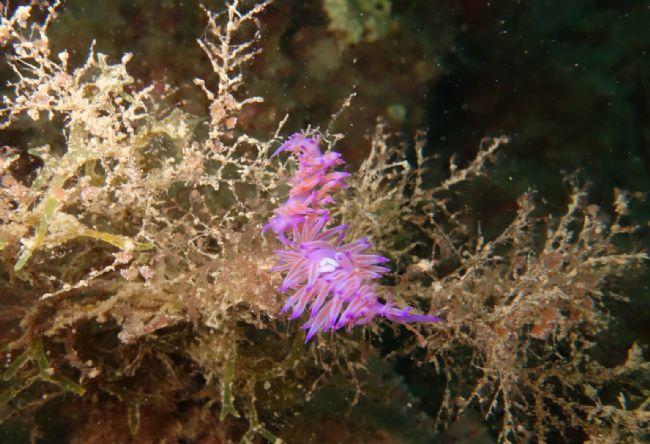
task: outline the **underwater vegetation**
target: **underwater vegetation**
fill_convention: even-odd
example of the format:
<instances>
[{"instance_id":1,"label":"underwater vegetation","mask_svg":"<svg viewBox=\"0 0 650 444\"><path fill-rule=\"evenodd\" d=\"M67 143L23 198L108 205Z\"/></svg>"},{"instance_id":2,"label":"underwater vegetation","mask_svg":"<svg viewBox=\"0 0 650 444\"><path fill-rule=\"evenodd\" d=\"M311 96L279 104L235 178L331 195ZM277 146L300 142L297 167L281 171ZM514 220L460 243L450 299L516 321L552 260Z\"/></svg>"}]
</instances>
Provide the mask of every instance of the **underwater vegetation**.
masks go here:
<instances>
[{"instance_id":1,"label":"underwater vegetation","mask_svg":"<svg viewBox=\"0 0 650 444\"><path fill-rule=\"evenodd\" d=\"M504 136L485 138L466 161L450 160L445 176L436 181L437 159L428 155L426 136L418 133L409 147L382 122L368 129L370 150L355 171L340 171L345 135L335 131L336 123L347 118L351 98L327 121L285 138L286 117L264 138L246 128L262 98L248 93L245 72L265 43L260 28L270 4L233 1L213 10L204 8L205 32L196 40L210 71L191 81L207 108L194 114L174 99L175 87L161 81L146 86L131 75L132 54L112 58L91 45L82 61L73 51L53 50L48 34L64 5L57 2L2 6L0 44L11 77L0 105L0 126L5 134L29 128L35 139L2 147L0 162L0 432L4 442L433 442L460 421L477 417L499 442L589 441L594 442L636 442L648 438L650 368L643 343L631 339L624 359L612 363L598 347L617 317L610 304L626 300L624 281L643 279L648 256L636 239L645 227L632 212L645 195L613 188L609 202L597 206L580 180L568 180L566 207L550 215L532 191L521 194L508 220L497 230L475 222L467 195L484 181L509 140ZM291 317L307 316L307 345L303 331L284 312L291 308ZM326 12L351 4L363 9L365 2L324 2ZM419 387L402 375L400 367L417 368ZM391 2L372 2L383 6L375 13L389 20ZM360 37L345 37L341 48L360 41ZM397 323L369 322L379 315Z\"/></svg>"}]
</instances>

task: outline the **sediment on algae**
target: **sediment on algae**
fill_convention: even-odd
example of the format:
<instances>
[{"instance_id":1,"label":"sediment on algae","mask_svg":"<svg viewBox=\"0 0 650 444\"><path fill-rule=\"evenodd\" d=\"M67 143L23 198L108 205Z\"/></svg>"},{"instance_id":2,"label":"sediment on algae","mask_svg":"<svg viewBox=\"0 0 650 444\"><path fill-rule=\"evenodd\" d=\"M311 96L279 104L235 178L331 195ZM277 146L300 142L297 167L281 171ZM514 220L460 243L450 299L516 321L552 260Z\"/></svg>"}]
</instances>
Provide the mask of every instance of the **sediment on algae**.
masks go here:
<instances>
[{"instance_id":1,"label":"sediment on algae","mask_svg":"<svg viewBox=\"0 0 650 444\"><path fill-rule=\"evenodd\" d=\"M641 346L633 344L624 363L608 367L593 357L594 343L611 321L606 308L620 278L640 273L648 257L623 241L637 229L628 222L630 194L615 189L611 215L590 203L585 188L571 187L565 212L554 220L537 208L534 193L522 195L510 222L496 235L486 236L463 207L463 188L488 175L490 164L506 146L507 138L486 139L467 164L450 164L448 176L437 184L428 183L434 160L425 157L422 137L416 138L413 162L381 123L375 128L370 154L338 194L331 218L347 225L350 240L369 235L377 249L396 265L377 288L396 301L445 318L439 325L362 326L347 334L324 335L305 347L302 332L281 314L280 279L273 274L275 240L260 236L260 230L289 190L287 182L298 166L290 159L270 157L282 141L283 125L265 141L245 133L240 126L242 112L262 98L245 96L242 70L256 55L266 2L247 8L234 1L217 13L206 9L207 32L197 41L215 75L193 82L209 104L203 116L193 116L169 101L170 87L141 86L129 73L130 55L114 60L90 47L85 62L72 67L66 50L53 55L47 33L61 6L57 1L43 8L5 7L0 24L0 44L14 76L0 107L0 122L4 129L19 125L45 127L58 136L41 146L4 147L0 164L0 292L3 296L0 335L4 365L0 387L0 419L10 433L46 436L48 421L65 427L70 441L191 439L293 441L299 436L333 433L369 440L387 436L428 441L469 410L480 413L502 442L576 434L593 439L634 440L647 428L647 391L643 378L648 369ZM406 382L398 367L416 365L430 384L417 394ZM326 151L341 144L342 135L307 127L306 134L321 137ZM19 165L27 159L38 159L41 168L31 174ZM610 398L612 386L620 395Z\"/></svg>"}]
</instances>

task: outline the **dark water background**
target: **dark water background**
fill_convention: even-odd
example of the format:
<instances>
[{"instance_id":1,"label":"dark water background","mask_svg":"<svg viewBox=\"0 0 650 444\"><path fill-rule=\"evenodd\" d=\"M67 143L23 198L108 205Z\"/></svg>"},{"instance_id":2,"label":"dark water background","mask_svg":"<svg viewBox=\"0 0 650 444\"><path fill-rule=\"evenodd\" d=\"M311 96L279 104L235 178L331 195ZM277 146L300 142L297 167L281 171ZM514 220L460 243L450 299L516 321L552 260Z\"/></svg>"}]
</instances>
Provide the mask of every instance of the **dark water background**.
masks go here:
<instances>
[{"instance_id":1,"label":"dark water background","mask_svg":"<svg viewBox=\"0 0 650 444\"><path fill-rule=\"evenodd\" d=\"M538 0L534 1L423 0L381 1L348 0L351 13L337 26L322 1L276 0L262 19L261 54L247 71L247 93L264 96L266 103L249 108L242 119L246 130L263 137L271 134L281 117L289 113L285 135L310 125L324 126L350 93L357 92L350 109L339 119L336 129L348 134L339 147L351 164L358 164L369 148L368 136L379 118L408 142L418 130L427 131L427 153L440 157L439 168L431 173L443 177L446 161L453 153L461 162L472 157L483 137L506 134L512 142L501 151L489 177L467 192L467 203L488 230L499 230L513 213L517 196L533 188L549 213L560 214L566 203L569 177L587 186L593 201L610 209L614 188L650 192L650 8L647 1ZM182 101L187 112L204 115L205 99L191 81L196 77L210 79L210 66L195 41L205 30L204 15L195 0L68 0L50 33L54 47L71 51L72 64L83 62L92 38L98 50L117 60L123 52L134 52L129 72L143 83L170 84L179 87L172 100ZM645 275L624 281L630 304L612 303L618 316L609 335L603 339L603 354L617 361L634 339L645 345L650 338L650 293ZM631 217L646 227L638 235L639 248L649 249L648 223L650 206L642 201L634 205ZM4 144L27 140L36 145L40 136L20 127L7 132ZM415 391L426 383L406 362L398 370ZM220 1L205 1L207 7L218 10Z\"/></svg>"}]
</instances>

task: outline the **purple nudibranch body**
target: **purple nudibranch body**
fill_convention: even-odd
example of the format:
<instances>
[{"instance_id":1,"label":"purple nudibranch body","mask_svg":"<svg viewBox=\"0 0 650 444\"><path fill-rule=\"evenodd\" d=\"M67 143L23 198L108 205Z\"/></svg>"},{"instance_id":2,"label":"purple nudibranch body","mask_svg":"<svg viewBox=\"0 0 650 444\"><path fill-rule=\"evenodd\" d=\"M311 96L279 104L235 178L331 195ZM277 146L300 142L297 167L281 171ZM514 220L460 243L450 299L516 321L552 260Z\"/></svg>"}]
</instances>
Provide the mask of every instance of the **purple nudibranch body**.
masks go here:
<instances>
[{"instance_id":1,"label":"purple nudibranch body","mask_svg":"<svg viewBox=\"0 0 650 444\"><path fill-rule=\"evenodd\" d=\"M288 200L275 210L274 214L262 231L272 230L285 247L276 251L278 262L272 271L283 272L285 276L280 291L287 296L282 312L291 311L290 319L295 319L308 310L309 318L302 328L307 330L306 343L319 332L334 331L343 327L350 328L368 323L378 316L400 323L421 322L440 322L440 318L429 315L411 314L412 307L399 309L390 301L383 303L378 298L376 280L390 270L382 265L388 262L387 258L367 251L372 248L368 239L363 238L344 244L347 226L343 225L327 228L330 215L325 206L334 203L332 194L338 190L347 187L346 179L350 174L332 170L344 162L338 152L320 153L320 136L310 137L302 133L295 133L273 155L287 150L298 157L298 169L290 182L291 187Z\"/></svg>"}]
</instances>

